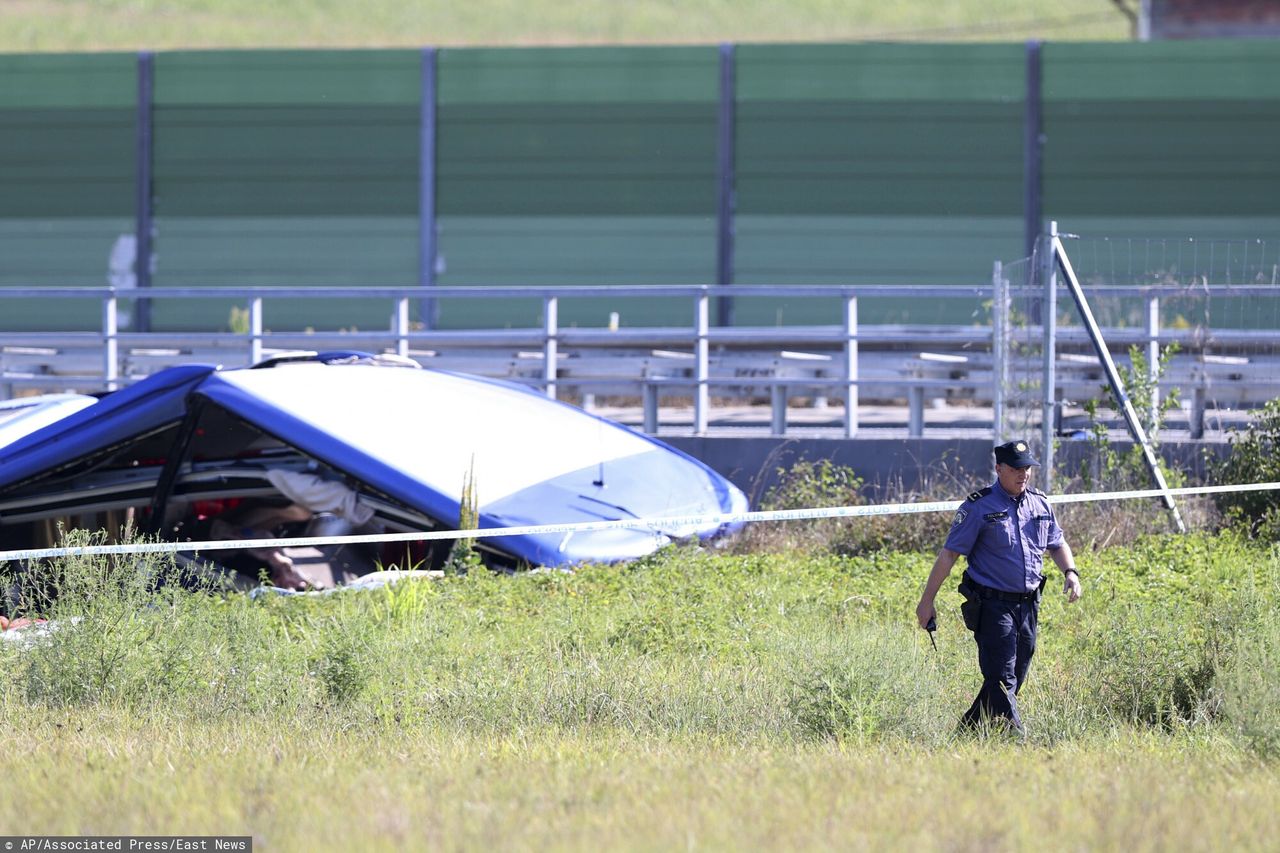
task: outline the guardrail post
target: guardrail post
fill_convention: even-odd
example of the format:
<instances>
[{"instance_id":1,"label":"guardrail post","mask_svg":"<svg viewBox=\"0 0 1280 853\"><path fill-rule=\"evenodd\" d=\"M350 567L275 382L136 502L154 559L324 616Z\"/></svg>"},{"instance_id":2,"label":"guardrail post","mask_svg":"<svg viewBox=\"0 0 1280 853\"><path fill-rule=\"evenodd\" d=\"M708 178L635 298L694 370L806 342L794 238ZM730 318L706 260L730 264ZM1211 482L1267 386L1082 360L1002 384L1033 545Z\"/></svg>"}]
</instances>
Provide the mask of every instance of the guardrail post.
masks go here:
<instances>
[{"instance_id":1,"label":"guardrail post","mask_svg":"<svg viewBox=\"0 0 1280 853\"><path fill-rule=\"evenodd\" d=\"M261 297L252 297L249 303L249 352L250 366L255 365L263 360L263 309Z\"/></svg>"},{"instance_id":2,"label":"guardrail post","mask_svg":"<svg viewBox=\"0 0 1280 853\"><path fill-rule=\"evenodd\" d=\"M103 373L104 390L113 391L118 390L118 301L114 291L103 299L102 314L102 324L104 352Z\"/></svg>"},{"instance_id":3,"label":"guardrail post","mask_svg":"<svg viewBox=\"0 0 1280 853\"><path fill-rule=\"evenodd\" d=\"M695 299L695 333L696 337L695 356L694 422L693 429L694 435L705 435L707 431L709 398L708 387L709 359L709 297L704 287Z\"/></svg>"},{"instance_id":4,"label":"guardrail post","mask_svg":"<svg viewBox=\"0 0 1280 853\"><path fill-rule=\"evenodd\" d=\"M858 319L857 297L850 295L845 298L844 315L844 355L845 401L844 438L854 438L859 425L858 410L859 406L857 381L858 373L858 346L857 341Z\"/></svg>"},{"instance_id":5,"label":"guardrail post","mask_svg":"<svg viewBox=\"0 0 1280 853\"><path fill-rule=\"evenodd\" d=\"M912 438L919 438L923 436L924 418L923 414L924 406L924 387L916 385L908 389L909 414L908 423L908 435Z\"/></svg>"},{"instance_id":6,"label":"guardrail post","mask_svg":"<svg viewBox=\"0 0 1280 853\"><path fill-rule=\"evenodd\" d=\"M1196 386L1193 392L1192 406L1190 414L1189 435L1191 439L1203 439L1205 428L1206 404L1206 391L1201 378L1201 383Z\"/></svg>"},{"instance_id":7,"label":"guardrail post","mask_svg":"<svg viewBox=\"0 0 1280 853\"><path fill-rule=\"evenodd\" d=\"M788 392L787 386L773 383L770 387L771 403L771 432L773 436L785 436L787 428L787 418Z\"/></svg>"},{"instance_id":8,"label":"guardrail post","mask_svg":"<svg viewBox=\"0 0 1280 853\"><path fill-rule=\"evenodd\" d=\"M407 336L409 329L409 300L406 296L396 300L396 309L394 325L394 329L397 341L397 354L402 357L409 357L409 342Z\"/></svg>"},{"instance_id":9,"label":"guardrail post","mask_svg":"<svg viewBox=\"0 0 1280 853\"><path fill-rule=\"evenodd\" d=\"M558 349L557 345L558 325L558 299L554 297L544 297L544 366L543 370L544 390L547 397L551 399L557 399L557 385L556 387Z\"/></svg>"},{"instance_id":10,"label":"guardrail post","mask_svg":"<svg viewBox=\"0 0 1280 853\"><path fill-rule=\"evenodd\" d=\"M659 396L657 384L650 380L645 382L642 387L643 423L643 431L650 435L656 435L659 427Z\"/></svg>"},{"instance_id":11,"label":"guardrail post","mask_svg":"<svg viewBox=\"0 0 1280 853\"><path fill-rule=\"evenodd\" d=\"M992 342L993 390L992 396L993 410L993 444L1001 444L1004 440L1004 427L1005 389L1007 378L1008 350L1007 339L1008 301L1008 282L1003 278L1003 262L996 260L993 267Z\"/></svg>"},{"instance_id":12,"label":"guardrail post","mask_svg":"<svg viewBox=\"0 0 1280 853\"><path fill-rule=\"evenodd\" d=\"M1160 301L1158 296L1148 297L1147 326L1148 342L1147 346L1148 378L1151 389L1151 419L1153 438L1159 419L1156 415L1159 411L1160 394L1158 384L1160 373L1159 367L1160 355L1159 337L1160 331Z\"/></svg>"}]
</instances>

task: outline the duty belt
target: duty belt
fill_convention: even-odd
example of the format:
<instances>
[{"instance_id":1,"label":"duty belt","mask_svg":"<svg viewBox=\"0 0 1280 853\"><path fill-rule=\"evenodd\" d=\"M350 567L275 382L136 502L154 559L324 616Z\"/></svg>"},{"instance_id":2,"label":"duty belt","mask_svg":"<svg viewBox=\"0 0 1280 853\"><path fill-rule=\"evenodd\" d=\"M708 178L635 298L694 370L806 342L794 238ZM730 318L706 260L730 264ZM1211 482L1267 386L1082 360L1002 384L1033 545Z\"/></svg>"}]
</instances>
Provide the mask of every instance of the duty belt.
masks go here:
<instances>
[{"instance_id":1,"label":"duty belt","mask_svg":"<svg viewBox=\"0 0 1280 853\"><path fill-rule=\"evenodd\" d=\"M1036 601L1041 593L1039 589L1023 593L1009 592L988 587L974 582L979 598L984 599L991 599L1008 602L1016 602L1023 603Z\"/></svg>"}]
</instances>

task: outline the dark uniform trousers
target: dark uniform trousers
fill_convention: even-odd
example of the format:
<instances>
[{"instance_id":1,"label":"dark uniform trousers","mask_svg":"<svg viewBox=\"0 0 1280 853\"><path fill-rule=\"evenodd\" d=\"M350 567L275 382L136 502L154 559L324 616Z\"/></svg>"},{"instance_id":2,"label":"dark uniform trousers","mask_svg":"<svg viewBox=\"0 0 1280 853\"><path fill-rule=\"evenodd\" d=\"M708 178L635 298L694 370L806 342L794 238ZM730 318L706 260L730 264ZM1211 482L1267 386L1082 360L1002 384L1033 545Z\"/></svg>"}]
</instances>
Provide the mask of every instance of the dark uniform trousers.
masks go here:
<instances>
[{"instance_id":1,"label":"dark uniform trousers","mask_svg":"<svg viewBox=\"0 0 1280 853\"><path fill-rule=\"evenodd\" d=\"M990 596L993 591L982 589L978 592L982 598L977 629L974 633L977 644L980 670L984 680L978 695L962 719L962 726L975 727L984 719L1005 719L1020 733L1023 727L1018 711L1016 696L1025 680L1036 648L1039 598L1037 593L1028 594L1024 600L1012 601Z\"/></svg>"}]
</instances>

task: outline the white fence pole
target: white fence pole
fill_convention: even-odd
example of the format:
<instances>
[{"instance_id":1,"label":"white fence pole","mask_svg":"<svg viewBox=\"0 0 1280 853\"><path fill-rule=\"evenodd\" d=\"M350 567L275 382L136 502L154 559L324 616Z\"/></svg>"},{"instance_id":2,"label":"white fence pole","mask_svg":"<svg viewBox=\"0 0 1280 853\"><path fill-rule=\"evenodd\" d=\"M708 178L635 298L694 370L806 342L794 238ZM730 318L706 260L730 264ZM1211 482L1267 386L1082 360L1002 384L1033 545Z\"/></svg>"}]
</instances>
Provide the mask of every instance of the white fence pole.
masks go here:
<instances>
[{"instance_id":1,"label":"white fence pole","mask_svg":"<svg viewBox=\"0 0 1280 853\"><path fill-rule=\"evenodd\" d=\"M695 360L694 420L693 429L694 435L705 435L707 431L709 400L708 382L709 364L709 297L704 288L695 299L695 333L696 337Z\"/></svg>"},{"instance_id":2,"label":"white fence pole","mask_svg":"<svg viewBox=\"0 0 1280 853\"><path fill-rule=\"evenodd\" d=\"M1005 413L1005 387L1007 379L1008 350L1007 337L1008 307L1008 295L1007 284L1003 275L1003 263L995 260L993 269L992 342L993 387L992 391L993 425L993 444L1000 444L1004 442Z\"/></svg>"},{"instance_id":3,"label":"white fence pole","mask_svg":"<svg viewBox=\"0 0 1280 853\"><path fill-rule=\"evenodd\" d=\"M409 300L406 296L396 300L396 308L394 330L396 337L396 350L398 355L402 357L409 357L409 342L407 336L409 329Z\"/></svg>"},{"instance_id":4,"label":"white fence pole","mask_svg":"<svg viewBox=\"0 0 1280 853\"><path fill-rule=\"evenodd\" d=\"M249 359L251 366L260 363L263 359L263 309L261 297L252 297L249 303L249 342L250 346Z\"/></svg>"},{"instance_id":5,"label":"white fence pole","mask_svg":"<svg viewBox=\"0 0 1280 853\"><path fill-rule=\"evenodd\" d=\"M103 344L104 348L103 363L103 382L105 390L114 391L118 389L118 301L116 296L113 292L103 299L102 316Z\"/></svg>"},{"instance_id":6,"label":"white fence pole","mask_svg":"<svg viewBox=\"0 0 1280 853\"><path fill-rule=\"evenodd\" d=\"M858 312L857 297L850 295L845 298L843 323L844 339L843 355L844 361L845 397L844 438L852 438L856 435L859 425L858 413L859 401L857 380L858 376Z\"/></svg>"},{"instance_id":7,"label":"white fence pole","mask_svg":"<svg viewBox=\"0 0 1280 853\"><path fill-rule=\"evenodd\" d=\"M545 297L544 302L544 352L543 378L545 395L551 399L557 399L557 387L556 383L558 350L557 342L558 330L558 299L554 297Z\"/></svg>"},{"instance_id":8,"label":"white fence pole","mask_svg":"<svg viewBox=\"0 0 1280 853\"><path fill-rule=\"evenodd\" d=\"M1159 421L1155 414L1159 411L1160 394L1158 385L1160 352L1159 342L1160 326L1160 301L1158 296L1151 296L1148 300L1147 326L1148 342L1147 346L1148 376L1151 388L1152 438Z\"/></svg>"}]
</instances>

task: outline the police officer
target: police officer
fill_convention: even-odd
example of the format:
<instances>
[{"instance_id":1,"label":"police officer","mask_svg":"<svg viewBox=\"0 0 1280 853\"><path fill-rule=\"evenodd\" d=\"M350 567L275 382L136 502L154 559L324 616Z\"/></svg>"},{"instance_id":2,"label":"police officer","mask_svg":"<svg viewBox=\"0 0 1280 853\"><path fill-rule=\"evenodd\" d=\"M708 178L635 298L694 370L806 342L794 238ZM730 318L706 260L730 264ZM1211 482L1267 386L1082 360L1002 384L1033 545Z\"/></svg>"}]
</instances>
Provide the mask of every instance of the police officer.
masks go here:
<instances>
[{"instance_id":1,"label":"police officer","mask_svg":"<svg viewBox=\"0 0 1280 853\"><path fill-rule=\"evenodd\" d=\"M1083 594L1073 556L1044 493L1030 487L1031 467L1039 465L1024 441L1014 441L995 447L996 482L972 494L957 509L947 540L937 557L915 612L922 628L936 617L935 597L959 556L966 556L968 565L959 587L967 602L962 607L967 627L974 632L984 684L961 722L970 728L985 720L1025 733L1015 697L1024 682L1035 650L1040 595L1044 585L1043 556L1046 549L1065 576L1064 593L1071 604Z\"/></svg>"}]
</instances>

